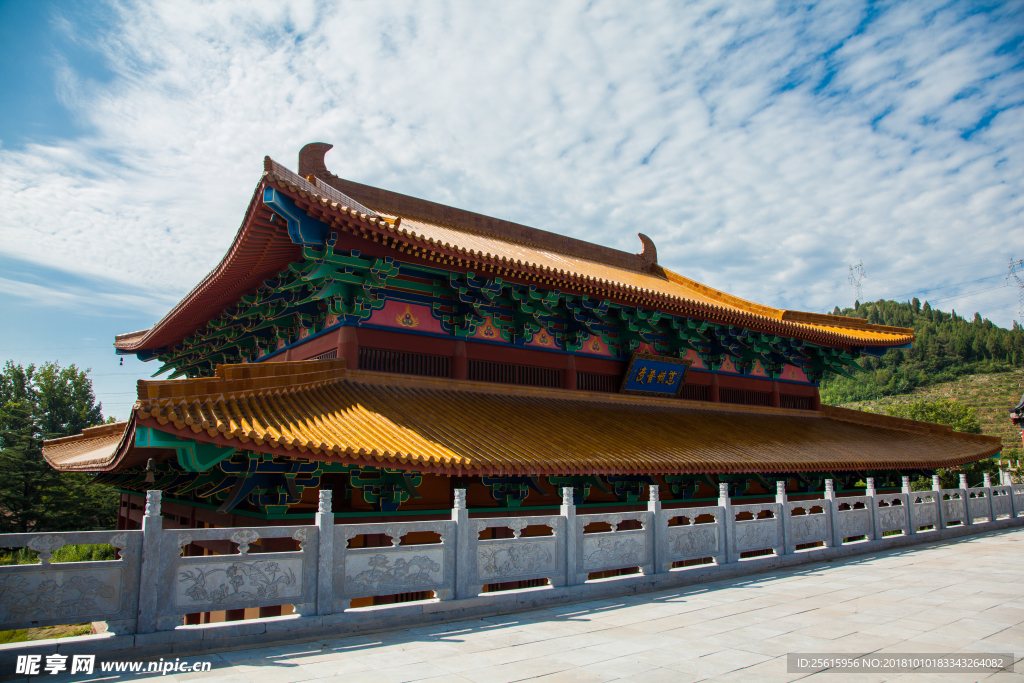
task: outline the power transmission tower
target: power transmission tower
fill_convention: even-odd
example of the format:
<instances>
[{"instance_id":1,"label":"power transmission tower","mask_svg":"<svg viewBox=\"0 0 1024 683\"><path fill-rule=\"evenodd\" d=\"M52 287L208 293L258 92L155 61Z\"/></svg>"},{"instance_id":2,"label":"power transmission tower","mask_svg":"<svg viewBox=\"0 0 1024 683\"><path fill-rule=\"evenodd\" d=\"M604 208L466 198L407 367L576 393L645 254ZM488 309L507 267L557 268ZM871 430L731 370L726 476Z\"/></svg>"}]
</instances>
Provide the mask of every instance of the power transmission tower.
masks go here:
<instances>
[{"instance_id":1,"label":"power transmission tower","mask_svg":"<svg viewBox=\"0 0 1024 683\"><path fill-rule=\"evenodd\" d=\"M854 286L856 293L856 298L858 302L862 296L862 280L865 276L864 269L862 261L859 261L858 264L849 266L849 270L848 283Z\"/></svg>"},{"instance_id":2,"label":"power transmission tower","mask_svg":"<svg viewBox=\"0 0 1024 683\"><path fill-rule=\"evenodd\" d=\"M1024 280L1021 276L1024 272L1024 259L1016 261L1014 261L1011 256L1008 266L1007 283L1012 276L1018 289L1018 325L1024 326Z\"/></svg>"}]
</instances>

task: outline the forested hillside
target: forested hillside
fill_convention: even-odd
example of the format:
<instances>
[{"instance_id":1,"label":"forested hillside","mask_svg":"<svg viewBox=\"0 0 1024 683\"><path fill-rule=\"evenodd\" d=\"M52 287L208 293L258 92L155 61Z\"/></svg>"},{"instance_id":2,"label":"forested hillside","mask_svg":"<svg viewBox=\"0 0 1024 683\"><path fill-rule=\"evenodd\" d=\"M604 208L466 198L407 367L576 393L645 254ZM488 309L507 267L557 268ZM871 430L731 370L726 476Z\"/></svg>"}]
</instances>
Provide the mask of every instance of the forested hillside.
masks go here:
<instances>
[{"instance_id":1,"label":"forested hillside","mask_svg":"<svg viewBox=\"0 0 1024 683\"><path fill-rule=\"evenodd\" d=\"M1014 322L1012 330L1001 328L976 313L971 320L958 315L955 310L948 313L934 309L915 298L909 302L882 300L870 303L857 303L854 308L835 309L832 314L860 318L875 324L914 328L916 339L912 349L891 350L881 357L866 356L859 362L864 370L851 378L837 376L821 382L821 401L832 406L909 393L918 388L951 381L966 375L1007 372L1024 366L1024 331Z\"/></svg>"}]
</instances>

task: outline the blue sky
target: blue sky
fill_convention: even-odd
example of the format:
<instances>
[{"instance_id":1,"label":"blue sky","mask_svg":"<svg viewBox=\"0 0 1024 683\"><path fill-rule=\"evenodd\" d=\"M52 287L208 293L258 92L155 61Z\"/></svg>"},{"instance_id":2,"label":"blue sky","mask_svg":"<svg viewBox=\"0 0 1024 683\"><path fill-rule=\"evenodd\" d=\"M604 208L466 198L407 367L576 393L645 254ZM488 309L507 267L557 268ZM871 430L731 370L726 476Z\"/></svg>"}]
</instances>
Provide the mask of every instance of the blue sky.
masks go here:
<instances>
[{"instance_id":1,"label":"blue sky","mask_svg":"<svg viewBox=\"0 0 1024 683\"><path fill-rule=\"evenodd\" d=\"M1016 316L1017 293L1004 282L1007 259L1024 257L1024 3L914 2L867 3L652 2L641 12L628 2L416 3L0 2L0 317L0 356L24 363L57 360L91 368L106 413L126 417L137 380L157 368L111 353L112 335L151 326L219 260L236 231L267 154L293 168L299 147L314 140L334 143L327 166L343 177L637 252L639 230L655 239L663 265L711 285L766 304L817 312L853 303L848 266L864 262L863 299L920 297L968 315L976 311L1007 327Z\"/></svg>"}]
</instances>

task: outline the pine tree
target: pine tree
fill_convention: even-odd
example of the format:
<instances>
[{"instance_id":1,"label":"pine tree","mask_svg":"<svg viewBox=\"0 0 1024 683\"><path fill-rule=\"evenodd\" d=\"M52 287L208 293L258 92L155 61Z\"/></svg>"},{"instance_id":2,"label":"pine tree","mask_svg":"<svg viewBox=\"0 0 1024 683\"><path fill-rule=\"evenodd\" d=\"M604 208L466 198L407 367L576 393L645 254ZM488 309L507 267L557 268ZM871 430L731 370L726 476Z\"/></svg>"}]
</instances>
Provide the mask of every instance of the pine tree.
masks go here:
<instances>
[{"instance_id":1,"label":"pine tree","mask_svg":"<svg viewBox=\"0 0 1024 683\"><path fill-rule=\"evenodd\" d=\"M74 365L64 369L55 364L25 367L8 362L0 373L0 533L40 531L85 530L112 526L116 513L117 493L109 487L92 484L88 474L58 472L48 465L42 454L42 440L78 433L83 428L103 423L101 408L96 402L86 371L79 371Z\"/></svg>"}]
</instances>

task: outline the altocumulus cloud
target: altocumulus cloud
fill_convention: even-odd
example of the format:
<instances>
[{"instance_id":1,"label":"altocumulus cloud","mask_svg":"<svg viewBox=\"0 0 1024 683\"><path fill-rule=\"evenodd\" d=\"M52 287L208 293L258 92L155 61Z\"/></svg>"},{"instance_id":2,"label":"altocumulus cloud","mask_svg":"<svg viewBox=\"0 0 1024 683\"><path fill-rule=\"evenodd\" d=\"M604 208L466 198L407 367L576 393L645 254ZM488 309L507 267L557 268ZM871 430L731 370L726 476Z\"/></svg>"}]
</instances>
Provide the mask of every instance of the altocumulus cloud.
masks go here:
<instances>
[{"instance_id":1,"label":"altocumulus cloud","mask_svg":"<svg viewBox=\"0 0 1024 683\"><path fill-rule=\"evenodd\" d=\"M65 64L58 85L66 103L91 132L82 137L0 150L0 249L8 259L35 262L127 287L161 314L216 263L230 242L259 174L264 153L294 168L297 149L312 140L333 142L327 165L341 176L636 252L638 230L655 238L663 264L715 286L765 303L819 310L853 302L845 267L862 259L868 271L865 296L909 296L917 288L997 274L1024 236L1021 225L1024 140L1023 6L1018 2L975 12L968 2L834 3L807 6L765 2L717 2L313 3L188 2L114 4L101 32L73 36L100 51L114 77L99 84ZM1006 289L959 300L1006 325L1014 314L1015 297ZM41 297L38 289L7 284L7 295ZM110 306L126 306L124 295L96 295ZM941 296L971 292L971 287L942 290Z\"/></svg>"}]
</instances>

